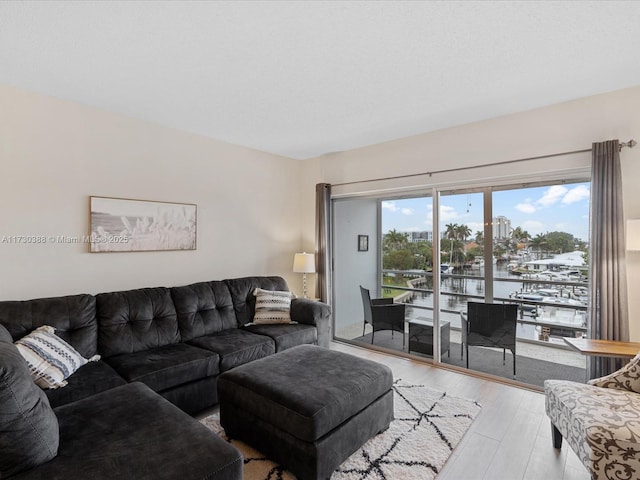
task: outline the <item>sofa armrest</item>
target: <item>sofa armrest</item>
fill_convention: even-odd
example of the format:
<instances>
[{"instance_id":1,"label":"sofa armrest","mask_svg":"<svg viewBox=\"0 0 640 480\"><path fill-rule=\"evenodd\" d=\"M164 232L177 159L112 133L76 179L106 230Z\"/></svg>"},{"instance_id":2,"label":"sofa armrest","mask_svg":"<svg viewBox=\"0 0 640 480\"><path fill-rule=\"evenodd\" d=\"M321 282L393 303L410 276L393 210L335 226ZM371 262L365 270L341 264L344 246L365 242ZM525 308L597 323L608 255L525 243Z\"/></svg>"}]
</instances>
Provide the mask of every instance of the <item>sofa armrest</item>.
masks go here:
<instances>
[{"instance_id":1,"label":"sofa armrest","mask_svg":"<svg viewBox=\"0 0 640 480\"><path fill-rule=\"evenodd\" d=\"M331 307L324 303L302 298L297 298L292 300L291 307L291 320L303 324L313 325L316 326L318 335L318 345L328 348L331 340Z\"/></svg>"}]
</instances>

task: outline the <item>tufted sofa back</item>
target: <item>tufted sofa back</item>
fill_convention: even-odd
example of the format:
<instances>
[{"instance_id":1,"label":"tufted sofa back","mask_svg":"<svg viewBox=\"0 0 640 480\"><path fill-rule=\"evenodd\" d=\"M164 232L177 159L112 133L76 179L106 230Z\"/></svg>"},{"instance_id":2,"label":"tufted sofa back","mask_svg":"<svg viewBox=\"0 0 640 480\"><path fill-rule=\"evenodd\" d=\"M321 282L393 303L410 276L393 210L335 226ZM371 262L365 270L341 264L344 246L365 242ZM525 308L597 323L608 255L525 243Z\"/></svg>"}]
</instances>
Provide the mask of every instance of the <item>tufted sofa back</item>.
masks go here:
<instances>
[{"instance_id":1,"label":"tufted sofa back","mask_svg":"<svg viewBox=\"0 0 640 480\"><path fill-rule=\"evenodd\" d=\"M236 328L252 321L255 310L255 298L252 292L257 288L268 290L289 290L286 282L282 277L273 276L269 277L250 277L198 283L185 286L169 288L148 288L99 294L95 296L86 294L22 301L0 301L0 324L4 325L15 341L42 325L50 325L56 328L56 333L87 359L98 353L106 358L116 355L141 351L172 344L221 331Z\"/></svg>"},{"instance_id":2,"label":"tufted sofa back","mask_svg":"<svg viewBox=\"0 0 640 480\"><path fill-rule=\"evenodd\" d=\"M86 294L21 301L6 301L0 302L0 322L9 332L15 341L42 325L49 325L55 327L57 335L70 344L85 358L89 358L97 353L98 343L98 327L96 319L96 302L93 296Z\"/></svg>"},{"instance_id":3,"label":"tufted sofa back","mask_svg":"<svg viewBox=\"0 0 640 480\"><path fill-rule=\"evenodd\" d=\"M176 311L168 288L146 288L133 290L98 294L96 298L96 306L99 329L99 351L104 357L147 350L151 348L163 346L180 342L180 336Z\"/></svg>"},{"instance_id":4,"label":"tufted sofa back","mask_svg":"<svg viewBox=\"0 0 640 480\"><path fill-rule=\"evenodd\" d=\"M237 318L238 326L244 325L252 321L255 311L255 298L253 293L256 288L268 290L289 291L288 285L282 277L274 276L264 276L262 277L248 277L233 279L228 279L224 281L229 289Z\"/></svg>"},{"instance_id":5,"label":"tufted sofa back","mask_svg":"<svg viewBox=\"0 0 640 480\"><path fill-rule=\"evenodd\" d=\"M238 327L235 311L230 292L226 284L220 280L210 282L203 282L185 286L171 288L171 294L176 310L180 332L183 341L225 330Z\"/></svg>"}]
</instances>

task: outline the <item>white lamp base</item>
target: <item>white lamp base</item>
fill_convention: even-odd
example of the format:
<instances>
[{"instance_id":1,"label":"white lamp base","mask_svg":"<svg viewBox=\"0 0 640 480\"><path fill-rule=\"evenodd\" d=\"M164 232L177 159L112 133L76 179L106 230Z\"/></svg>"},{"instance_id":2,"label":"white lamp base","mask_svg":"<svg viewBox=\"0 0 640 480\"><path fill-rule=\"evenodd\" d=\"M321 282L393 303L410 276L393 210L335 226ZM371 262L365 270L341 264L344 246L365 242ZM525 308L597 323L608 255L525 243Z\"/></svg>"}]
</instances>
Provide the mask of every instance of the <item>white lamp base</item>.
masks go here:
<instances>
[{"instance_id":1,"label":"white lamp base","mask_svg":"<svg viewBox=\"0 0 640 480\"><path fill-rule=\"evenodd\" d=\"M308 299L309 297L308 298L307 284L306 273L303 273L303 298Z\"/></svg>"}]
</instances>

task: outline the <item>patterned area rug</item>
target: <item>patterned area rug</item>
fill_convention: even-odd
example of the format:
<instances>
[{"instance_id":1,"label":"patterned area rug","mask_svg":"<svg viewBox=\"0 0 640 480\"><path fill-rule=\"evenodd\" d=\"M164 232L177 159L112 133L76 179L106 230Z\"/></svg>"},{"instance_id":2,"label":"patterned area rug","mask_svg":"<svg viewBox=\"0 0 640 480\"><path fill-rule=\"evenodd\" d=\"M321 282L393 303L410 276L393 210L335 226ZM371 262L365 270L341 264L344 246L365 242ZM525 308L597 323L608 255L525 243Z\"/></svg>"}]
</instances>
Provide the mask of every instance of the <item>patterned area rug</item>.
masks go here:
<instances>
[{"instance_id":1,"label":"patterned area rug","mask_svg":"<svg viewBox=\"0 0 640 480\"><path fill-rule=\"evenodd\" d=\"M419 385L408 384L399 380L394 383L394 411L395 419L387 430L371 439L343 463L333 475L331 480L427 480L435 478L481 409L477 402L453 396ZM244 443L234 440L230 442L243 453L245 459L244 480L294 480L295 476ZM202 423L227 440L220 425L217 413L201 419Z\"/></svg>"}]
</instances>

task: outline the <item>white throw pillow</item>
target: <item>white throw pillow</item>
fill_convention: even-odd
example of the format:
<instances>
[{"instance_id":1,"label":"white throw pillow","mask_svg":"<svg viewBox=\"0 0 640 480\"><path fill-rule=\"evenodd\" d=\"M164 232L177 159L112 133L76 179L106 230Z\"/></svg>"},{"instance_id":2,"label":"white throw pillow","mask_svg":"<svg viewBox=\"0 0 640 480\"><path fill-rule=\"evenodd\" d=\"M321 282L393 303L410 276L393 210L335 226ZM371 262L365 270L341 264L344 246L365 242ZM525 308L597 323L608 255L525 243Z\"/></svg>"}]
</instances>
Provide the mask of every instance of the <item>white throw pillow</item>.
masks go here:
<instances>
[{"instance_id":1,"label":"white throw pillow","mask_svg":"<svg viewBox=\"0 0 640 480\"><path fill-rule=\"evenodd\" d=\"M253 320L253 324L274 324L291 323L290 312L291 299L296 297L290 292L286 291L270 291L256 288L253 293L256 298L255 312Z\"/></svg>"},{"instance_id":2,"label":"white throw pillow","mask_svg":"<svg viewBox=\"0 0 640 480\"><path fill-rule=\"evenodd\" d=\"M35 383L42 388L48 388L53 389L66 386L68 377L87 362L99 360L100 356L96 355L87 360L78 353L73 347L56 335L54 327L48 326L41 326L14 343L28 365L30 373L34 378Z\"/></svg>"}]
</instances>

